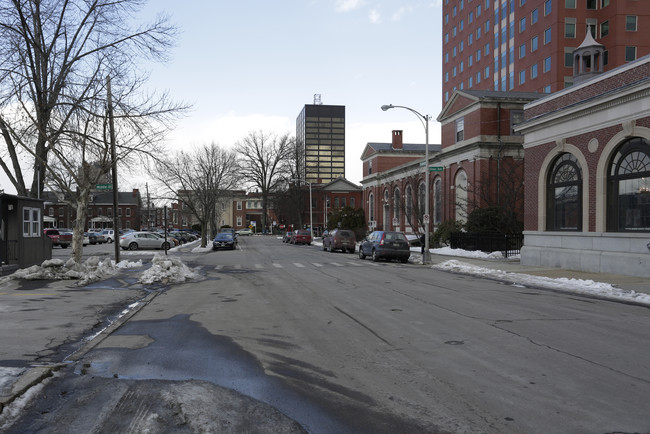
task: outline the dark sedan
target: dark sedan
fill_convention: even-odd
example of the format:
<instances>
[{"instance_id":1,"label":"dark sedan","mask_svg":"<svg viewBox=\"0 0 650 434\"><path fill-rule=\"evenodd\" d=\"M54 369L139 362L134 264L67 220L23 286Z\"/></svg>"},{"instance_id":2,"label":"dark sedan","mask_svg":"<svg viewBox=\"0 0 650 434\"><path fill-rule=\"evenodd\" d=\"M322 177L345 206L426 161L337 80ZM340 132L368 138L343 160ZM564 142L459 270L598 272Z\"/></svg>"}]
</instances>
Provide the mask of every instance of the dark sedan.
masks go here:
<instances>
[{"instance_id":1,"label":"dark sedan","mask_svg":"<svg viewBox=\"0 0 650 434\"><path fill-rule=\"evenodd\" d=\"M233 234L226 232L219 232L215 237L213 241L213 250L224 249L228 249L235 250L237 243L237 238L233 236Z\"/></svg>"},{"instance_id":2,"label":"dark sedan","mask_svg":"<svg viewBox=\"0 0 650 434\"><path fill-rule=\"evenodd\" d=\"M373 261L377 261L380 259L398 259L403 263L407 263L410 256L410 247L406 236L400 232L375 231L362 241L359 247L359 258L364 260L366 256L371 256Z\"/></svg>"}]
</instances>

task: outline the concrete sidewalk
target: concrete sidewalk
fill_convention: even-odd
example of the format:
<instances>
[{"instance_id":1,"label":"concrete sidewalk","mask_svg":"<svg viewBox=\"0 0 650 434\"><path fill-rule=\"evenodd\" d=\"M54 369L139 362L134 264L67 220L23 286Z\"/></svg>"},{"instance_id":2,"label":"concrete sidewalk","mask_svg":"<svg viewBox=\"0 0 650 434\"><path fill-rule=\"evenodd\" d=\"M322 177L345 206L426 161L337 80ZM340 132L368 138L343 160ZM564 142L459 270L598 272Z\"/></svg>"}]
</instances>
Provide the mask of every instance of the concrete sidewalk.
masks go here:
<instances>
[{"instance_id":1,"label":"concrete sidewalk","mask_svg":"<svg viewBox=\"0 0 650 434\"><path fill-rule=\"evenodd\" d=\"M431 257L431 264L434 265L442 263L449 260L455 260L473 265L479 267L508 272L551 278L558 278L589 280L596 282L608 283L617 288L650 294L650 279L639 277L614 274L587 272L557 268L522 265L518 259L506 259L478 258L432 254ZM421 260L421 254L415 252L412 256L416 262Z\"/></svg>"}]
</instances>

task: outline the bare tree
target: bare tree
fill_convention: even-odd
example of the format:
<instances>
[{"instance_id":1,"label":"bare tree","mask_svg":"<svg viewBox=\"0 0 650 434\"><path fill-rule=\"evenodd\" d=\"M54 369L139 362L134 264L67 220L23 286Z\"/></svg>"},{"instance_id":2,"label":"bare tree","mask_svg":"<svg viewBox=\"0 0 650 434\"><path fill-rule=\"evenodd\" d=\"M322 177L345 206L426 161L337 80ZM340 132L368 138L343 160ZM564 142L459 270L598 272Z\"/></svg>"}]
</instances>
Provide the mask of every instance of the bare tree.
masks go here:
<instances>
[{"instance_id":1,"label":"bare tree","mask_svg":"<svg viewBox=\"0 0 650 434\"><path fill-rule=\"evenodd\" d=\"M263 213L262 218L262 224L264 228L268 227L268 218L269 198L271 193L278 190L280 186L286 185L287 178L291 177L296 165L293 161L297 157L294 139L287 134L280 136L259 132L252 132L236 145L237 151L240 155L239 164L242 177L261 192Z\"/></svg>"},{"instance_id":2,"label":"bare tree","mask_svg":"<svg viewBox=\"0 0 650 434\"><path fill-rule=\"evenodd\" d=\"M0 132L4 140L0 165L20 195L37 197L42 192L51 154L66 140L71 147L80 141L75 137L83 132L74 130L88 124L87 120L98 115L96 98L106 98L106 93L97 92L107 75L113 76L117 95L128 96L133 103L136 94L126 92L139 90L146 77L135 62L140 59L163 59L177 33L165 17L159 16L150 24L135 28L129 28L133 15L144 4L143 0L6 0L0 6ZM143 117L145 111L136 109L137 105L130 104L129 110L124 110L123 115ZM35 168L30 188L26 187L25 168ZM76 172L77 166L56 163L56 168ZM80 112L91 114L86 120L75 119ZM140 94L151 108L153 97ZM162 103L154 111L160 113L167 111ZM166 101L164 96L158 102Z\"/></svg>"},{"instance_id":3,"label":"bare tree","mask_svg":"<svg viewBox=\"0 0 650 434\"><path fill-rule=\"evenodd\" d=\"M201 147L192 152L181 151L161 165L156 179L165 186L170 198L177 200L188 209L201 225L202 231L201 244L204 248L207 244L208 234L213 234L218 228L218 219L232 202L232 191L238 186L237 167L237 156L234 151L225 150L213 143Z\"/></svg>"},{"instance_id":4,"label":"bare tree","mask_svg":"<svg viewBox=\"0 0 650 434\"><path fill-rule=\"evenodd\" d=\"M76 209L76 218L73 224L73 245L72 254L75 261L80 262L82 255L82 244L90 193L98 183L105 182L113 166L111 147L109 136L109 124L105 106L106 82L93 82L92 94L89 87L88 96L84 104L68 114L69 118L58 135L57 141L48 143L48 162L42 162L48 169L46 173L48 186L62 194L68 204ZM170 103L165 99L138 100L140 80L125 85L113 87L115 137L116 141L115 164L123 168L138 165L139 159L156 158L162 147L161 143L175 116L182 109Z\"/></svg>"}]
</instances>

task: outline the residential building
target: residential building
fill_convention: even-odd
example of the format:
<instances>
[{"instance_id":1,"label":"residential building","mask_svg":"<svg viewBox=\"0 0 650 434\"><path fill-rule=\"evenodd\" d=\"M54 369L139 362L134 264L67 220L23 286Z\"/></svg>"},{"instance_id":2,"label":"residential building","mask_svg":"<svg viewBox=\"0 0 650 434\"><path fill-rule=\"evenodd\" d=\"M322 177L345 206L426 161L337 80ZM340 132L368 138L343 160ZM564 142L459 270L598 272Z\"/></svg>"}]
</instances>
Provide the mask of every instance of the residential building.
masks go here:
<instances>
[{"instance_id":1,"label":"residential building","mask_svg":"<svg viewBox=\"0 0 650 434\"><path fill-rule=\"evenodd\" d=\"M57 193L50 191L46 191L41 195L44 199L44 224L50 227L71 228L76 217L76 209L68 203ZM88 205L85 229L98 229L113 228L113 192L96 191L91 194L90 201ZM142 200L138 189L134 189L130 192L118 192L118 213L120 229L141 229L141 218Z\"/></svg>"},{"instance_id":2,"label":"residential building","mask_svg":"<svg viewBox=\"0 0 650 434\"><path fill-rule=\"evenodd\" d=\"M650 25L650 10L646 1L632 0L443 0L443 90L442 95L443 105L450 100L455 90L483 90L552 93L573 85L573 52L584 38L589 28L595 39L607 47L602 59L605 72L650 53L650 39L643 29Z\"/></svg>"},{"instance_id":3,"label":"residential building","mask_svg":"<svg viewBox=\"0 0 650 434\"><path fill-rule=\"evenodd\" d=\"M334 180L345 176L345 106L313 104L314 105L305 105L296 120L296 141L301 152L299 166L300 178L312 183L328 183Z\"/></svg>"}]
</instances>

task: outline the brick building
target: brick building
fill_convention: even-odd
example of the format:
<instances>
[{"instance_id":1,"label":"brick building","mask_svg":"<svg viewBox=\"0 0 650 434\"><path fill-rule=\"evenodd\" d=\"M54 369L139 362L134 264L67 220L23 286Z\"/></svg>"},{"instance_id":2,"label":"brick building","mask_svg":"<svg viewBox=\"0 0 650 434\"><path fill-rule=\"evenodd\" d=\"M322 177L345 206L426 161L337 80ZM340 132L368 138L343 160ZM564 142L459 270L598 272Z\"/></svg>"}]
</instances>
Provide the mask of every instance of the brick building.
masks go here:
<instances>
[{"instance_id":1,"label":"brick building","mask_svg":"<svg viewBox=\"0 0 650 434\"><path fill-rule=\"evenodd\" d=\"M650 9L647 1L639 0L444 0L442 33L443 41L443 104L449 101L455 90L489 90L552 93L568 87L573 83L573 51L585 37L588 27L594 37L608 47L603 54L603 67L607 71L650 53L650 41L645 30L650 24Z\"/></svg>"},{"instance_id":2,"label":"brick building","mask_svg":"<svg viewBox=\"0 0 650 434\"><path fill-rule=\"evenodd\" d=\"M85 230L111 228L113 227L113 193L96 191L91 194L90 202L88 206L86 223L84 227ZM76 209L67 203L55 192L47 191L43 193L44 201L44 221L48 221L49 225L60 228L72 228L73 222L76 218ZM121 229L134 229L139 230L141 226L141 219L142 199L138 189L134 189L130 192L118 192L118 215Z\"/></svg>"},{"instance_id":3,"label":"brick building","mask_svg":"<svg viewBox=\"0 0 650 434\"><path fill-rule=\"evenodd\" d=\"M525 244L521 254L521 263L650 277L650 55L525 105L525 121L516 129L525 136Z\"/></svg>"}]
</instances>

